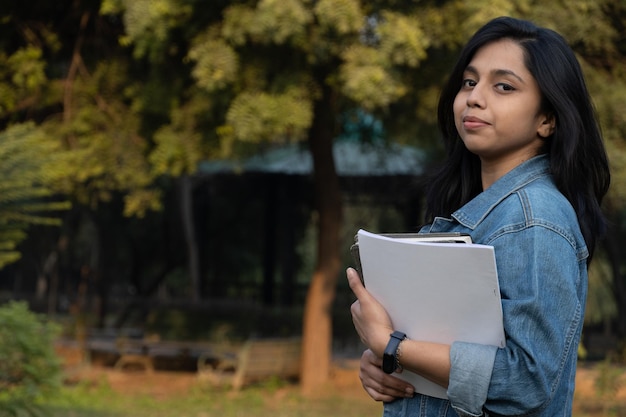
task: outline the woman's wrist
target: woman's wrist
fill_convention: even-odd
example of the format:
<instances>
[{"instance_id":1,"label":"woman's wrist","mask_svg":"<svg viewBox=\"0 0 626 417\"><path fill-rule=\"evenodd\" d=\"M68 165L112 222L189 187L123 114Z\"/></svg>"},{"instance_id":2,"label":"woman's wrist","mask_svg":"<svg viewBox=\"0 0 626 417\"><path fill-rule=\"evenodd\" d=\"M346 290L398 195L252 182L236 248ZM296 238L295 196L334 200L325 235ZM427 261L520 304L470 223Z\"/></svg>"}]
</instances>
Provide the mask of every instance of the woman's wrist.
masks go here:
<instances>
[{"instance_id":1,"label":"woman's wrist","mask_svg":"<svg viewBox=\"0 0 626 417\"><path fill-rule=\"evenodd\" d=\"M375 353L377 357L382 358L390 340L390 336L393 332L393 329L389 329L380 334L377 338L376 346L371 346L370 349Z\"/></svg>"}]
</instances>

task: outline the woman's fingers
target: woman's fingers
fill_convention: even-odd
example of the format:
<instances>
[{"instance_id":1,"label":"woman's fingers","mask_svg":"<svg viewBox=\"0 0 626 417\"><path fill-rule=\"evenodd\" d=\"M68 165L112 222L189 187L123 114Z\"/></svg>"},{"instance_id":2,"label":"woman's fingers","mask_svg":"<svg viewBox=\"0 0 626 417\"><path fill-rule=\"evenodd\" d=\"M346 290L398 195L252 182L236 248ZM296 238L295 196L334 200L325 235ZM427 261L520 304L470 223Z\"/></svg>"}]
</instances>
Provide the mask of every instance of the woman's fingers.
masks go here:
<instances>
[{"instance_id":1,"label":"woman's fingers","mask_svg":"<svg viewBox=\"0 0 626 417\"><path fill-rule=\"evenodd\" d=\"M389 336L393 331L390 318L384 308L368 291L362 284L358 273L352 268L348 268L346 272L349 284L357 299L351 306L351 312L355 328L364 344L375 352L382 354L388 340Z\"/></svg>"},{"instance_id":2,"label":"woman's fingers","mask_svg":"<svg viewBox=\"0 0 626 417\"><path fill-rule=\"evenodd\" d=\"M382 361L369 349L363 353L360 363L360 375L361 382L365 390L374 400L378 401L389 402L401 397L412 397L414 394L414 389L410 384L405 381L390 375L385 374L381 369Z\"/></svg>"},{"instance_id":3,"label":"woman's fingers","mask_svg":"<svg viewBox=\"0 0 626 417\"><path fill-rule=\"evenodd\" d=\"M361 281L360 277L357 271L353 268L347 268L346 272L348 280L349 286L355 295L359 299L363 296L367 294L367 292Z\"/></svg>"}]
</instances>

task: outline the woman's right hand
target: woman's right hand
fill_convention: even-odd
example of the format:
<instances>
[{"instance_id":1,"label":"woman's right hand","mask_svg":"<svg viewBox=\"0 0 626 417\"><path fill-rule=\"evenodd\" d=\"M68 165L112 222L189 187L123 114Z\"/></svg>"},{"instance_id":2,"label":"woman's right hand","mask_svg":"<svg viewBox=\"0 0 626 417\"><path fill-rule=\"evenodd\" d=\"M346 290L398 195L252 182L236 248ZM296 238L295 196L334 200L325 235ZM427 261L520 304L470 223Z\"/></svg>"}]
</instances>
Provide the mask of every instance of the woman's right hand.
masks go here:
<instances>
[{"instance_id":1,"label":"woman's right hand","mask_svg":"<svg viewBox=\"0 0 626 417\"><path fill-rule=\"evenodd\" d=\"M359 374L362 385L370 397L377 401L390 402L403 397L409 398L414 396L414 389L412 385L405 381L383 372L382 367L382 359L377 357L371 350L367 349L362 355L360 362L360 372Z\"/></svg>"}]
</instances>

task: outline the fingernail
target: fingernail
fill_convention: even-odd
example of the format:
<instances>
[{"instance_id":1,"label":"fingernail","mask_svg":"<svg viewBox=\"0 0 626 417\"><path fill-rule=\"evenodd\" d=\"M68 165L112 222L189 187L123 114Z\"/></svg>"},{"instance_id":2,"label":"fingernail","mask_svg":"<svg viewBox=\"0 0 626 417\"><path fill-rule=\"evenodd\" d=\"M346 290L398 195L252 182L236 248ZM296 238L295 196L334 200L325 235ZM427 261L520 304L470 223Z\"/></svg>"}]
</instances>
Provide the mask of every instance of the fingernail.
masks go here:
<instances>
[{"instance_id":1,"label":"fingernail","mask_svg":"<svg viewBox=\"0 0 626 417\"><path fill-rule=\"evenodd\" d=\"M408 387L405 389L405 393L407 398L411 398L415 395L414 390L412 387Z\"/></svg>"}]
</instances>

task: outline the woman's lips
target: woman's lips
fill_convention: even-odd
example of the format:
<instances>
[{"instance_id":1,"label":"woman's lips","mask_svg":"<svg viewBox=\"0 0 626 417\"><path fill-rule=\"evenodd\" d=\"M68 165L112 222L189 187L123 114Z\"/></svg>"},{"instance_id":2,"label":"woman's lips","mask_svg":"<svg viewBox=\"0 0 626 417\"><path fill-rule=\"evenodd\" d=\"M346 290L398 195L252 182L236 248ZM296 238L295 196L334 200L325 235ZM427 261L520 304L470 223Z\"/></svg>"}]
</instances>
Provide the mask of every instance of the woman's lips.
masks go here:
<instances>
[{"instance_id":1,"label":"woman's lips","mask_svg":"<svg viewBox=\"0 0 626 417\"><path fill-rule=\"evenodd\" d=\"M463 125L466 130L471 130L490 125L487 122L479 118L472 116L465 116L463 119Z\"/></svg>"}]
</instances>

